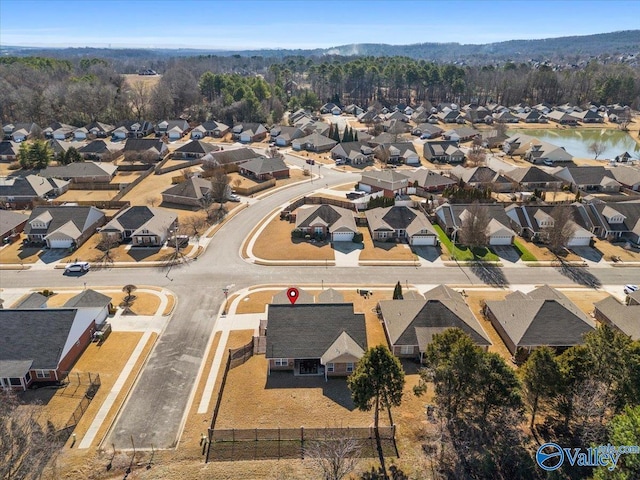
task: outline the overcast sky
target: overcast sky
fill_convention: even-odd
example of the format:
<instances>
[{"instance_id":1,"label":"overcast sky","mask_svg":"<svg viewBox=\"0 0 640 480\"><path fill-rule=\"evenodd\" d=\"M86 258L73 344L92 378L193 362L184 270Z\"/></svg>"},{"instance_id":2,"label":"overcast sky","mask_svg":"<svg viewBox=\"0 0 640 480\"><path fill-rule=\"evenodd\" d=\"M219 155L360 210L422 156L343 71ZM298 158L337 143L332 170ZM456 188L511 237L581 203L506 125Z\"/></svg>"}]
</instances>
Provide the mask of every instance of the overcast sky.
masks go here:
<instances>
[{"instance_id":1,"label":"overcast sky","mask_svg":"<svg viewBox=\"0 0 640 480\"><path fill-rule=\"evenodd\" d=\"M377 43L404 44L428 42L488 43L516 39L532 39L600 33L640 28L640 1L515 0L409 1L342 0L307 1L241 0L210 1L204 0L114 0L102 1L80 0L0 0L0 45L68 47L153 47L224 49L298 48L328 47L354 43Z\"/></svg>"}]
</instances>

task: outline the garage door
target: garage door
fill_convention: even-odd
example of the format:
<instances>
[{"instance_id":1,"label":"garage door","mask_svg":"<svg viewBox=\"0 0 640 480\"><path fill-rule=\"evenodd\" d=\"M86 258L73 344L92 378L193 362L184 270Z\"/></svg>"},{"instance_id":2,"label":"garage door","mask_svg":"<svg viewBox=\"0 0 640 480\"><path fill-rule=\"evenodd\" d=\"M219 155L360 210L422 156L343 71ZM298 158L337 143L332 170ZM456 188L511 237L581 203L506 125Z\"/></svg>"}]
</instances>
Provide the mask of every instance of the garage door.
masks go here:
<instances>
[{"instance_id":1,"label":"garage door","mask_svg":"<svg viewBox=\"0 0 640 480\"><path fill-rule=\"evenodd\" d=\"M511 245L512 241L512 237L510 236L492 236L490 239L490 245Z\"/></svg>"},{"instance_id":2,"label":"garage door","mask_svg":"<svg viewBox=\"0 0 640 480\"><path fill-rule=\"evenodd\" d=\"M332 238L334 242L341 241L352 241L353 239L354 233L352 232L335 232L332 234Z\"/></svg>"},{"instance_id":3,"label":"garage door","mask_svg":"<svg viewBox=\"0 0 640 480\"><path fill-rule=\"evenodd\" d=\"M72 245L72 241L69 239L49 239L49 244L50 248L70 248Z\"/></svg>"},{"instance_id":4,"label":"garage door","mask_svg":"<svg viewBox=\"0 0 640 480\"><path fill-rule=\"evenodd\" d=\"M570 239L567 244L568 247L585 246L589 246L590 244L591 237L575 237L571 239Z\"/></svg>"},{"instance_id":5,"label":"garage door","mask_svg":"<svg viewBox=\"0 0 640 480\"><path fill-rule=\"evenodd\" d=\"M411 239L411 243L412 245L421 246L432 246L436 245L436 237L434 236L413 236Z\"/></svg>"}]
</instances>

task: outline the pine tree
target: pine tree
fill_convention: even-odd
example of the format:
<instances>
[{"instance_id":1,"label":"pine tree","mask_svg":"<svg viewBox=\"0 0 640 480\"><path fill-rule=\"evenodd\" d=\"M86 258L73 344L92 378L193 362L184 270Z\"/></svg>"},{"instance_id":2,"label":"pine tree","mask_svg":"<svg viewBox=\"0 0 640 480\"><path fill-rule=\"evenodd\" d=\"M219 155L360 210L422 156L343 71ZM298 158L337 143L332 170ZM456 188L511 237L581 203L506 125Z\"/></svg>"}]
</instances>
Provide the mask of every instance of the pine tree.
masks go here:
<instances>
[{"instance_id":1,"label":"pine tree","mask_svg":"<svg viewBox=\"0 0 640 480\"><path fill-rule=\"evenodd\" d=\"M398 281L394 289L393 296L393 300L401 300L403 299L402 286L400 282L401 281Z\"/></svg>"},{"instance_id":2,"label":"pine tree","mask_svg":"<svg viewBox=\"0 0 640 480\"><path fill-rule=\"evenodd\" d=\"M342 142L345 143L350 141L349 138L349 128L350 127L346 126L343 133Z\"/></svg>"},{"instance_id":3,"label":"pine tree","mask_svg":"<svg viewBox=\"0 0 640 480\"><path fill-rule=\"evenodd\" d=\"M354 141L358 141L358 132L357 129L354 133Z\"/></svg>"}]
</instances>

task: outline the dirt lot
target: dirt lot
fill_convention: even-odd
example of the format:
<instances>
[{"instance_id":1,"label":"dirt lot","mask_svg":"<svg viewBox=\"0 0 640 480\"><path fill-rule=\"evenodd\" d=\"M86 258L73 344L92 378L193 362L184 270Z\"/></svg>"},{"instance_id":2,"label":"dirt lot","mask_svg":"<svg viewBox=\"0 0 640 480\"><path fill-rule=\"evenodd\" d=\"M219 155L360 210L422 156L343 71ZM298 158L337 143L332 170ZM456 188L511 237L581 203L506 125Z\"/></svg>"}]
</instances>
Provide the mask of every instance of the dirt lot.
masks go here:
<instances>
[{"instance_id":1,"label":"dirt lot","mask_svg":"<svg viewBox=\"0 0 640 480\"><path fill-rule=\"evenodd\" d=\"M317 243L301 239L291 240L291 232L294 228L294 224L285 220L281 220L277 215L273 220L269 222L265 228L258 237L253 247L253 253L256 257L268 260L334 260L334 255L333 250L328 242Z\"/></svg>"},{"instance_id":2,"label":"dirt lot","mask_svg":"<svg viewBox=\"0 0 640 480\"><path fill-rule=\"evenodd\" d=\"M156 86L159 81L162 77L162 75L148 75L128 74L124 74L125 82L129 88L133 88L137 84L144 84L149 91Z\"/></svg>"},{"instance_id":3,"label":"dirt lot","mask_svg":"<svg viewBox=\"0 0 640 480\"><path fill-rule=\"evenodd\" d=\"M359 227L358 229L363 235L365 249L361 250L359 260L400 261L415 261L417 258L408 245L402 243L398 244L385 242L373 241L367 227Z\"/></svg>"}]
</instances>

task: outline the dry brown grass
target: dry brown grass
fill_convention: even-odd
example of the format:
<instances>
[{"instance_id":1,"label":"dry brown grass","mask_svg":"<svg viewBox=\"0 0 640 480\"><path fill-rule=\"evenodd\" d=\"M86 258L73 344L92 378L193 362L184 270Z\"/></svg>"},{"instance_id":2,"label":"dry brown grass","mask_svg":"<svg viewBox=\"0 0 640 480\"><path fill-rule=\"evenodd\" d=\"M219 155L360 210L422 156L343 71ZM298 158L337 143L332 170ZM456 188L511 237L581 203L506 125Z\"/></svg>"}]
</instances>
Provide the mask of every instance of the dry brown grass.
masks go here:
<instances>
[{"instance_id":1,"label":"dry brown grass","mask_svg":"<svg viewBox=\"0 0 640 480\"><path fill-rule=\"evenodd\" d=\"M486 300L491 300L501 301L511 292L503 290L484 290L478 291L466 290L467 297L466 302L477 319L487 334L492 344L489 348L489 351L497 353L502 356L505 361L511 365L511 360L512 356L505 344L489 320L482 315L482 306Z\"/></svg>"},{"instance_id":2,"label":"dry brown grass","mask_svg":"<svg viewBox=\"0 0 640 480\"><path fill-rule=\"evenodd\" d=\"M291 236L291 232L294 228L294 224L281 219L277 216L270 221L258 237L253 247L253 253L256 257L268 260L334 260L334 253L329 243L312 243L309 241L298 239L292 241Z\"/></svg>"},{"instance_id":3,"label":"dry brown grass","mask_svg":"<svg viewBox=\"0 0 640 480\"><path fill-rule=\"evenodd\" d=\"M364 249L360 251L359 259L364 261L368 260L391 261L415 261L416 257L407 244L401 244L373 241L367 227L358 227L358 230L363 234L364 244Z\"/></svg>"},{"instance_id":4,"label":"dry brown grass","mask_svg":"<svg viewBox=\"0 0 640 480\"><path fill-rule=\"evenodd\" d=\"M174 295L167 295L167 304L163 312L162 313L163 316L167 316L171 314L175 306L176 302Z\"/></svg>"},{"instance_id":5,"label":"dry brown grass","mask_svg":"<svg viewBox=\"0 0 640 480\"><path fill-rule=\"evenodd\" d=\"M162 77L162 75L149 75L127 74L123 74L126 84L129 88L133 88L135 84L143 83L149 90L149 93L152 88L156 86L159 81Z\"/></svg>"},{"instance_id":6,"label":"dry brown grass","mask_svg":"<svg viewBox=\"0 0 640 480\"><path fill-rule=\"evenodd\" d=\"M594 247L603 254L605 261L611 261L611 257L615 256L620 257L622 261L640 261L640 252L635 252L631 250L627 250L620 245L614 245L609 242L604 240L596 239Z\"/></svg>"},{"instance_id":7,"label":"dry brown grass","mask_svg":"<svg viewBox=\"0 0 640 480\"><path fill-rule=\"evenodd\" d=\"M127 183L131 183L137 179L143 172L139 171L118 171L110 183L114 184Z\"/></svg>"},{"instance_id":8,"label":"dry brown grass","mask_svg":"<svg viewBox=\"0 0 640 480\"><path fill-rule=\"evenodd\" d=\"M588 316L593 312L595 303L609 296L608 292L590 290L570 291L572 290L562 291L576 306Z\"/></svg>"},{"instance_id":9,"label":"dry brown grass","mask_svg":"<svg viewBox=\"0 0 640 480\"><path fill-rule=\"evenodd\" d=\"M128 245L119 245L111 249L110 254L112 262L140 262L163 261L167 262L175 258L175 248L169 247L131 247ZM95 234L90 238L77 250L70 256L89 262L106 262L104 256L105 252L97 248L101 240L100 234ZM188 245L180 249L181 255L187 255L192 249L194 245Z\"/></svg>"},{"instance_id":10,"label":"dry brown grass","mask_svg":"<svg viewBox=\"0 0 640 480\"><path fill-rule=\"evenodd\" d=\"M129 308L137 315L155 315L160 305L160 298L158 295L147 292L134 291L132 294L136 297ZM121 306L127 293L121 292L109 292L109 294L112 298L112 304L115 306Z\"/></svg>"},{"instance_id":11,"label":"dry brown grass","mask_svg":"<svg viewBox=\"0 0 640 480\"><path fill-rule=\"evenodd\" d=\"M521 237L518 237L518 242L519 242L540 261L557 261L557 256L547 248L542 245L536 244L525 239ZM563 260L568 261L582 261L582 258L572 252L565 251L564 253Z\"/></svg>"},{"instance_id":12,"label":"dry brown grass","mask_svg":"<svg viewBox=\"0 0 640 480\"><path fill-rule=\"evenodd\" d=\"M56 198L56 200L73 202L78 201L108 201L113 199L118 192L117 190L68 190L68 191Z\"/></svg>"},{"instance_id":13,"label":"dry brown grass","mask_svg":"<svg viewBox=\"0 0 640 480\"><path fill-rule=\"evenodd\" d=\"M0 263L5 264L28 264L35 263L39 258L41 251L39 248L28 247L24 247L22 241L27 238L24 234L20 234L20 238L15 242L0 249Z\"/></svg>"}]
</instances>

